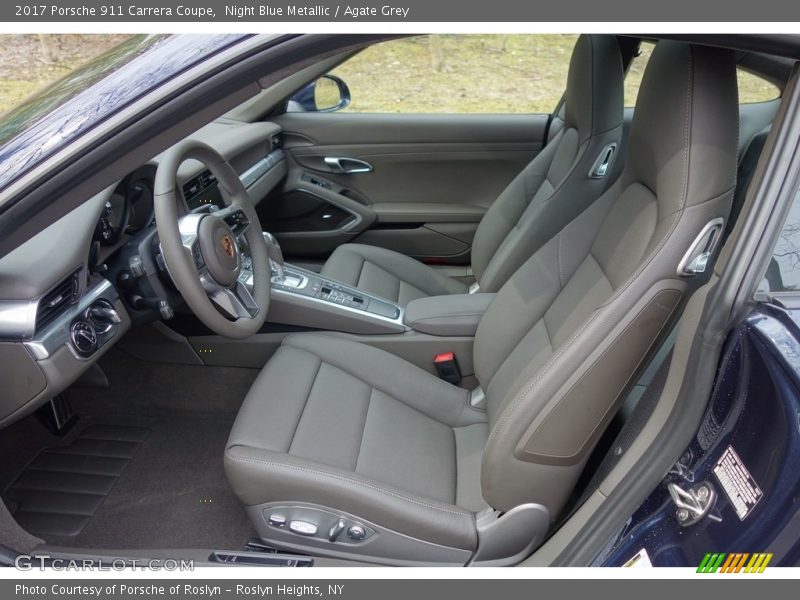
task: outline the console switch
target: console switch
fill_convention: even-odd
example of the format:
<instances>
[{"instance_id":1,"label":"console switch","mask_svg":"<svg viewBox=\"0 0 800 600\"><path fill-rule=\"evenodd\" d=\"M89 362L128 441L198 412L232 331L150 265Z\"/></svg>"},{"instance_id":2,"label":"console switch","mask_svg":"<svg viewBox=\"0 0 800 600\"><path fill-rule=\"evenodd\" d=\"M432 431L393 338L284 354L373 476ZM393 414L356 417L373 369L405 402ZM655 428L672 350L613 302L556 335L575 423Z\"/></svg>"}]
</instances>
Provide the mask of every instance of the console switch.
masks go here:
<instances>
[{"instance_id":1,"label":"console switch","mask_svg":"<svg viewBox=\"0 0 800 600\"><path fill-rule=\"evenodd\" d=\"M318 298L328 302L354 308L365 309L368 303L365 298L340 289L336 289L330 286L323 284L315 295Z\"/></svg>"}]
</instances>

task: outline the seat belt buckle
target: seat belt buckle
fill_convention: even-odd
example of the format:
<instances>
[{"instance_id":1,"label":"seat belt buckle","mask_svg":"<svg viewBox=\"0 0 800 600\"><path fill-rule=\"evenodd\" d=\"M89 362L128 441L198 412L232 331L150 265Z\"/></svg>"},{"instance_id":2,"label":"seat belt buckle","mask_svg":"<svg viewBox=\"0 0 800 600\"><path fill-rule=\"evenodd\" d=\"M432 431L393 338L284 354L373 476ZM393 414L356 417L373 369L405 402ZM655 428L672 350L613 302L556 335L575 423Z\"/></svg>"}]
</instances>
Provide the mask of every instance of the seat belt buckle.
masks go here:
<instances>
[{"instance_id":1,"label":"seat belt buckle","mask_svg":"<svg viewBox=\"0 0 800 600\"><path fill-rule=\"evenodd\" d=\"M458 363L454 352L438 353L434 358L434 365L440 378L454 385L458 385L461 381L462 377Z\"/></svg>"}]
</instances>

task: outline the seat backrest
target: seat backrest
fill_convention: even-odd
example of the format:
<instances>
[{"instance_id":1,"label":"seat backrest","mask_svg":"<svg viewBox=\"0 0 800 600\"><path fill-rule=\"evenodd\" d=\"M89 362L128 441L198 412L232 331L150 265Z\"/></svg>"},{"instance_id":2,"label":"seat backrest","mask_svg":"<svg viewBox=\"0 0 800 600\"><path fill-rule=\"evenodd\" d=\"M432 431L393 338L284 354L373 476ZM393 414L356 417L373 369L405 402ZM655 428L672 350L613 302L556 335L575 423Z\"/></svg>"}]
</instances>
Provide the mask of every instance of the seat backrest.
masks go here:
<instances>
[{"instance_id":1,"label":"seat backrest","mask_svg":"<svg viewBox=\"0 0 800 600\"><path fill-rule=\"evenodd\" d=\"M479 225L474 238L471 256L473 271L482 292L496 292L533 253L609 187L610 177L592 178L589 171L608 144L619 144L622 134L623 106L623 73L619 47L615 37L607 35L581 35L575 44L570 63L565 98L565 126L507 187L493 203Z\"/></svg>"},{"instance_id":2,"label":"seat backrest","mask_svg":"<svg viewBox=\"0 0 800 600\"><path fill-rule=\"evenodd\" d=\"M731 51L662 40L658 44L646 68L630 133L628 159L618 182L535 253L500 290L479 324L474 349L475 372L485 392L491 433L484 451L481 477L484 497L493 508L505 510L526 502L539 502L555 514L563 507L591 451L642 364L699 279L677 275L679 262L707 223L717 217L727 217L736 181L738 120L737 80Z\"/></svg>"}]
</instances>

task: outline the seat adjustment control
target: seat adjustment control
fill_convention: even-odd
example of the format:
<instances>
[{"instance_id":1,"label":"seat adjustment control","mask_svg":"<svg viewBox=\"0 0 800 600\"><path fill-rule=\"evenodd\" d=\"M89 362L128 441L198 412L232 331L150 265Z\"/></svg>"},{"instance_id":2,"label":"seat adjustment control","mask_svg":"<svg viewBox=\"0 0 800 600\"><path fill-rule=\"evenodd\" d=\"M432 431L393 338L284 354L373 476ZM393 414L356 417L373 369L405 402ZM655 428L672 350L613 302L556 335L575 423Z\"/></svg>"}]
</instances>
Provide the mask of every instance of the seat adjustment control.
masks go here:
<instances>
[{"instance_id":1,"label":"seat adjustment control","mask_svg":"<svg viewBox=\"0 0 800 600\"><path fill-rule=\"evenodd\" d=\"M269 524L274 527L284 527L286 524L286 519L284 516L277 514L271 514L268 518Z\"/></svg>"},{"instance_id":2,"label":"seat adjustment control","mask_svg":"<svg viewBox=\"0 0 800 600\"><path fill-rule=\"evenodd\" d=\"M336 542L346 527L346 523L343 519L339 519L337 523L333 525L329 531L329 534L328 538L330 542Z\"/></svg>"},{"instance_id":3,"label":"seat adjustment control","mask_svg":"<svg viewBox=\"0 0 800 600\"><path fill-rule=\"evenodd\" d=\"M313 536L317 534L318 528L315 524L305 521L296 520L289 522L289 529L293 532L300 535L307 536Z\"/></svg>"},{"instance_id":4,"label":"seat adjustment control","mask_svg":"<svg viewBox=\"0 0 800 600\"><path fill-rule=\"evenodd\" d=\"M366 532L365 528L360 525L353 525L348 529L347 534L348 538L354 541L360 541L364 540L366 536Z\"/></svg>"},{"instance_id":5,"label":"seat adjustment control","mask_svg":"<svg viewBox=\"0 0 800 600\"><path fill-rule=\"evenodd\" d=\"M320 542L340 545L355 544L362 544L373 538L377 533L374 529L353 517L345 514L331 512L314 506L304 505L282 505L277 503L263 509L263 520L269 531L260 531L263 540L268 541L272 535L278 540L285 540L296 535L314 539Z\"/></svg>"}]
</instances>

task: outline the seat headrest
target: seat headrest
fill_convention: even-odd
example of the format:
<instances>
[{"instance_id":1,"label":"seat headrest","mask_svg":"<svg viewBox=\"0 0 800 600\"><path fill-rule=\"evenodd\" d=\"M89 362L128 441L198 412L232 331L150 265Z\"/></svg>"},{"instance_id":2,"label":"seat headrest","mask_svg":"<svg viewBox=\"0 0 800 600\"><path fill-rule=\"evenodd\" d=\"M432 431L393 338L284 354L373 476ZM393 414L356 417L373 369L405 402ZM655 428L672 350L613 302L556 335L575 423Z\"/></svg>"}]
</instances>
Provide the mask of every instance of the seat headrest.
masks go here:
<instances>
[{"instance_id":1,"label":"seat headrest","mask_svg":"<svg viewBox=\"0 0 800 600\"><path fill-rule=\"evenodd\" d=\"M730 190L736 183L738 138L738 91L734 53L728 50L671 41L660 41L656 46L646 68L639 91L628 144L627 160L622 177L623 188L637 182L650 189L659 200L659 216L663 217L683 208L710 200Z\"/></svg>"},{"instance_id":2,"label":"seat headrest","mask_svg":"<svg viewBox=\"0 0 800 600\"><path fill-rule=\"evenodd\" d=\"M581 142L593 136L610 130L621 125L623 120L623 73L621 56L619 46L615 37L610 35L581 35L578 39L571 55L565 98L564 116L567 126L575 128L579 133Z\"/></svg>"}]
</instances>

